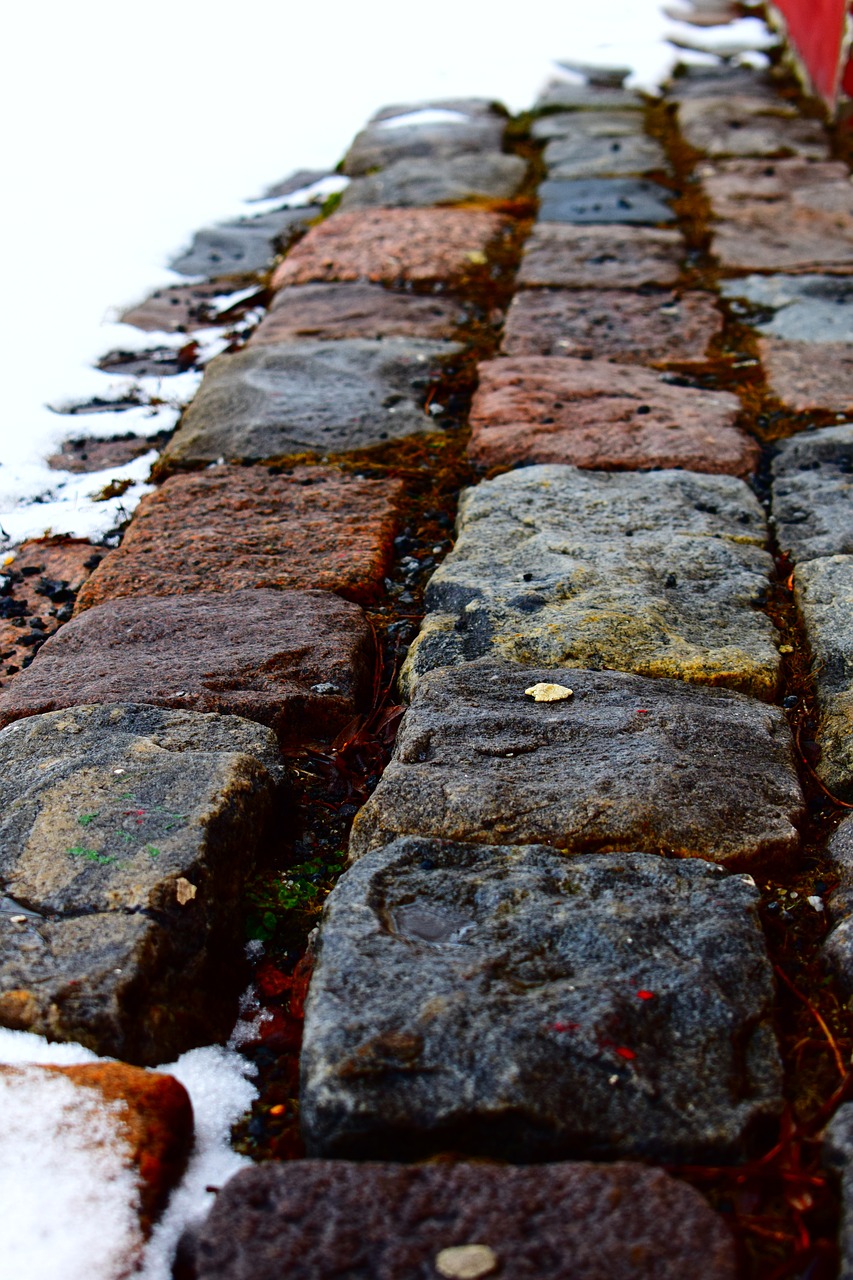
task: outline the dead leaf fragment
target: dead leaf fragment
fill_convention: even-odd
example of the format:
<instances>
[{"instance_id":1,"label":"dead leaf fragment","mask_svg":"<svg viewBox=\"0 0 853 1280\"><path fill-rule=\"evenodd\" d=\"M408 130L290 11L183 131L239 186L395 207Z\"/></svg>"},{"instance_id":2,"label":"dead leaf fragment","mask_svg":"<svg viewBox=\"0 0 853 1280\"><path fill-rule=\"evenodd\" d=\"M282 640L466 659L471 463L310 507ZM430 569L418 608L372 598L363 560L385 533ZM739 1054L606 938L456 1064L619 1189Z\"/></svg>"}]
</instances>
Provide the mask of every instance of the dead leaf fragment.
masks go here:
<instances>
[{"instance_id":1,"label":"dead leaf fragment","mask_svg":"<svg viewBox=\"0 0 853 1280\"><path fill-rule=\"evenodd\" d=\"M573 690L565 686L554 683L540 682L526 689L524 693L538 702L551 702L567 700L573 696Z\"/></svg>"},{"instance_id":2,"label":"dead leaf fragment","mask_svg":"<svg viewBox=\"0 0 853 1280\"><path fill-rule=\"evenodd\" d=\"M442 1250L435 1257L435 1267L439 1274L451 1280L477 1280L495 1271L498 1265L497 1255L489 1246L478 1244L470 1244L461 1246L450 1247Z\"/></svg>"},{"instance_id":3,"label":"dead leaf fragment","mask_svg":"<svg viewBox=\"0 0 853 1280\"><path fill-rule=\"evenodd\" d=\"M184 877L179 877L176 881L176 892L177 900L180 905L185 905L197 896L197 886L193 884Z\"/></svg>"}]
</instances>

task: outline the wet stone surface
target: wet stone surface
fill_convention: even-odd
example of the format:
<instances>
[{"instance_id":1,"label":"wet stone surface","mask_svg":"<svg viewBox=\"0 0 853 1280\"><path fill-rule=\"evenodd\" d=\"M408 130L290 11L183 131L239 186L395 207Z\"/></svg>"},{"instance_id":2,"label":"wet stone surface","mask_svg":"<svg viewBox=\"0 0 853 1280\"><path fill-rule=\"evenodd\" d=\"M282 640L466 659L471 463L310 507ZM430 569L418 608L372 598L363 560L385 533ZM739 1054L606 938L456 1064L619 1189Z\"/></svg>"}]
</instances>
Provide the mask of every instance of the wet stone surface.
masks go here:
<instances>
[{"instance_id":1,"label":"wet stone surface","mask_svg":"<svg viewBox=\"0 0 853 1280\"><path fill-rule=\"evenodd\" d=\"M774 626L760 608L769 593L774 566L770 554L753 543L762 540L762 510L747 486L736 479L666 471L640 475L588 472L548 465L508 473L462 494L455 547L429 581L425 598L427 616L402 673L407 692L425 671L486 656L534 666L601 667L706 684L722 684L769 700L776 695L781 670Z\"/></svg>"},{"instance_id":2,"label":"wet stone surface","mask_svg":"<svg viewBox=\"0 0 853 1280\"><path fill-rule=\"evenodd\" d=\"M0 770L4 779L4 803L0 819L0 1025L81 1043L97 1051L149 1066L228 1033L240 980L241 924L233 906L268 829L281 762L270 730L232 716L206 716L136 705L81 706L9 725L0 734Z\"/></svg>"},{"instance_id":3,"label":"wet stone surface","mask_svg":"<svg viewBox=\"0 0 853 1280\"><path fill-rule=\"evenodd\" d=\"M846 801L853 800L853 640L853 556L837 555L809 561L796 567L794 579L795 599L801 613L809 646L813 656L812 670L818 699L819 719L816 738L820 748L820 757L814 768L831 793Z\"/></svg>"},{"instance_id":4,"label":"wet stone surface","mask_svg":"<svg viewBox=\"0 0 853 1280\"><path fill-rule=\"evenodd\" d=\"M507 467L520 462L563 463L601 469L675 467L747 476L757 465L758 445L734 425L740 404L732 394L671 385L647 370L600 360L532 356L507 358L481 364L470 417L473 430L468 451L475 462L491 467Z\"/></svg>"},{"instance_id":5,"label":"wet stone surface","mask_svg":"<svg viewBox=\"0 0 853 1280\"><path fill-rule=\"evenodd\" d=\"M165 707L239 715L271 726L285 743L296 743L327 734L332 736L355 716L372 678L373 656L372 633L359 607L326 591L243 590L231 592L117 599L87 610L60 629L39 653L37 659L0 694L0 723L80 704L137 701Z\"/></svg>"},{"instance_id":6,"label":"wet stone surface","mask_svg":"<svg viewBox=\"0 0 853 1280\"><path fill-rule=\"evenodd\" d=\"M538 192L540 201L539 218L540 222L579 224L651 225L674 221L675 215L665 200L668 194L664 188L648 180L621 178L591 178L572 181L550 179L539 185Z\"/></svg>"},{"instance_id":7,"label":"wet stone surface","mask_svg":"<svg viewBox=\"0 0 853 1280\"><path fill-rule=\"evenodd\" d=\"M182 1242L179 1254L197 1280L279 1280L283 1273L295 1280L317 1280L333 1274L345 1280L364 1274L379 1280L404 1280L435 1275L436 1258L445 1249L479 1243L492 1251L500 1274L539 1280L600 1280L604 1276L649 1280L680 1280L698 1264L705 1280L735 1280L734 1249L726 1228L695 1190L657 1170L637 1164L554 1164L520 1168L485 1164L406 1165L309 1160L286 1163L274 1162L242 1171L223 1188L206 1222Z\"/></svg>"},{"instance_id":8,"label":"wet stone surface","mask_svg":"<svg viewBox=\"0 0 853 1280\"><path fill-rule=\"evenodd\" d=\"M680 296L668 293L643 293L611 290L536 290L518 291L510 305L504 329L502 351L509 356L543 355L606 358L626 363L650 363L679 365L705 361L709 343L722 332L722 318L711 295L693 291Z\"/></svg>"},{"instance_id":9,"label":"wet stone surface","mask_svg":"<svg viewBox=\"0 0 853 1280\"><path fill-rule=\"evenodd\" d=\"M253 346L314 339L331 340L354 338L372 339L398 336L426 339L447 339L467 317L463 305L452 299L399 293L375 284L361 283L334 283L294 286L280 290L275 296L272 307L253 334L248 345Z\"/></svg>"},{"instance_id":10,"label":"wet stone surface","mask_svg":"<svg viewBox=\"0 0 853 1280\"><path fill-rule=\"evenodd\" d=\"M436 430L434 419L422 408L431 384L440 376L441 363L463 351L458 344L390 337L381 341L351 339L334 342L308 341L259 346L217 358L208 367L201 386L160 462L164 470L194 467L212 462L278 460L303 454L337 454L384 445L392 440Z\"/></svg>"},{"instance_id":11,"label":"wet stone surface","mask_svg":"<svg viewBox=\"0 0 853 1280\"><path fill-rule=\"evenodd\" d=\"M662 229L623 226L614 228L540 223L535 226L525 245L517 280L520 286L556 286L599 289L632 288L648 285L671 285L678 281L685 245L679 232Z\"/></svg>"},{"instance_id":12,"label":"wet stone surface","mask_svg":"<svg viewBox=\"0 0 853 1280\"><path fill-rule=\"evenodd\" d=\"M779 443L773 463L773 488L772 507L780 549L797 561L811 560L817 557L853 554L853 424L844 424L834 427L800 433Z\"/></svg>"},{"instance_id":13,"label":"wet stone surface","mask_svg":"<svg viewBox=\"0 0 853 1280\"><path fill-rule=\"evenodd\" d=\"M171 269L183 275L212 278L262 272L269 268L279 245L285 245L297 235L306 230L319 214L317 207L308 206L300 208L280 210L276 213L203 229L196 233L189 250L170 261Z\"/></svg>"},{"instance_id":14,"label":"wet stone surface","mask_svg":"<svg viewBox=\"0 0 853 1280\"><path fill-rule=\"evenodd\" d=\"M748 95L734 94L730 96L693 97L681 102L677 114L682 135L689 145L711 157L735 156L746 157L769 157L793 155L815 160L824 160L829 157L826 133L820 120L799 118L796 108L778 100L774 103L767 103Z\"/></svg>"},{"instance_id":15,"label":"wet stone surface","mask_svg":"<svg viewBox=\"0 0 853 1280\"><path fill-rule=\"evenodd\" d=\"M731 1159L781 1111L781 1069L771 1024L773 980L756 911L756 886L697 859L677 863L633 852L573 859L545 846L500 847L408 838L369 853L338 882L327 903L308 1003L302 1057L302 1122L310 1155L429 1154L450 1145L467 1153L513 1159L643 1157L665 1161Z\"/></svg>"},{"instance_id":16,"label":"wet stone surface","mask_svg":"<svg viewBox=\"0 0 853 1280\"><path fill-rule=\"evenodd\" d=\"M438 163L428 158L402 159L375 173L353 180L342 196L341 210L371 207L404 207L450 204L479 199L492 200L508 199L516 194L524 180L527 166L521 158L496 152L480 152L453 157Z\"/></svg>"},{"instance_id":17,"label":"wet stone surface","mask_svg":"<svg viewBox=\"0 0 853 1280\"><path fill-rule=\"evenodd\" d=\"M271 285L275 290L289 284L354 280L404 284L450 283L468 274L474 265L482 264L491 244L510 232L511 221L497 214L480 210L427 209L384 209L341 212L311 230L274 272Z\"/></svg>"},{"instance_id":18,"label":"wet stone surface","mask_svg":"<svg viewBox=\"0 0 853 1280\"><path fill-rule=\"evenodd\" d=\"M527 667L482 659L426 673L402 722L393 758L353 827L349 850L354 857L404 834L486 843L546 843L573 854L623 849L693 856L740 867L786 859L795 853L800 839L792 822L802 814L802 799L794 768L790 735L781 711L738 693L613 672ZM524 694L538 682L555 682L574 690L571 699L539 704Z\"/></svg>"},{"instance_id":19,"label":"wet stone surface","mask_svg":"<svg viewBox=\"0 0 853 1280\"><path fill-rule=\"evenodd\" d=\"M504 118L489 115L441 124L408 124L397 126L380 123L371 125L356 136L343 161L343 173L353 178L365 175L376 169L384 169L400 160L423 159L437 164L457 156L500 150L506 123Z\"/></svg>"},{"instance_id":20,"label":"wet stone surface","mask_svg":"<svg viewBox=\"0 0 853 1280\"><path fill-rule=\"evenodd\" d=\"M546 146L543 159L550 179L561 180L600 177L605 178L639 174L656 170L664 170L668 167L665 155L659 143L642 134L617 137L562 136L553 138Z\"/></svg>"},{"instance_id":21,"label":"wet stone surface","mask_svg":"<svg viewBox=\"0 0 853 1280\"><path fill-rule=\"evenodd\" d=\"M796 342L773 338L758 338L758 348L770 391L791 410L798 412L820 409L847 412L853 410L853 346L848 342Z\"/></svg>"},{"instance_id":22,"label":"wet stone surface","mask_svg":"<svg viewBox=\"0 0 853 1280\"><path fill-rule=\"evenodd\" d=\"M271 474L268 468L223 466L173 477L143 499L122 542L78 596L77 612L121 596L160 596L198 592L220 592L251 588L322 588L358 601L376 597L392 558L402 487L401 481L360 478L329 467L297 467L284 474Z\"/></svg>"},{"instance_id":23,"label":"wet stone surface","mask_svg":"<svg viewBox=\"0 0 853 1280\"><path fill-rule=\"evenodd\" d=\"M799 276L777 275L764 276L753 275L739 280L723 280L719 288L725 297L744 300L759 310L760 318L750 318L750 322L762 335L787 341L815 343L853 343L853 280L844 277L807 274Z\"/></svg>"},{"instance_id":24,"label":"wet stone surface","mask_svg":"<svg viewBox=\"0 0 853 1280\"><path fill-rule=\"evenodd\" d=\"M734 160L700 166L698 171L717 221L714 227L712 251L723 267L745 270L785 271L789 269L810 270L821 266L853 271L853 190L846 165L838 162L813 162L797 159L773 161Z\"/></svg>"}]
</instances>

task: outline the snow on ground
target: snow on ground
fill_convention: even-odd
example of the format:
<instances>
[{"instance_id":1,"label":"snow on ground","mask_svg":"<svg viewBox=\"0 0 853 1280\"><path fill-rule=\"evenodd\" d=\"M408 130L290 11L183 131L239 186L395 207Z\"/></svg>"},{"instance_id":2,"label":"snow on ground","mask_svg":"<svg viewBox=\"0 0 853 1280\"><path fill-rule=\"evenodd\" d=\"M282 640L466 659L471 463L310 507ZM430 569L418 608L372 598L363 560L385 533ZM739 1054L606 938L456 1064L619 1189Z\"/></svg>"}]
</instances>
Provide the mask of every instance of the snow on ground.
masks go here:
<instances>
[{"instance_id":1,"label":"snow on ground","mask_svg":"<svg viewBox=\"0 0 853 1280\"><path fill-rule=\"evenodd\" d=\"M78 1089L63 1078L47 1076L39 1081L0 1078L0 1195L4 1225L0 1280L115 1280L111 1262L140 1246L135 1185L113 1136L113 1118L98 1092ZM194 1112L195 1148L185 1174L146 1247L140 1280L169 1280L174 1249L184 1227L205 1215L215 1196L205 1188L222 1185L249 1161L229 1149L230 1128L250 1106L257 1090L248 1078L249 1066L239 1054L216 1045L191 1050L174 1062L155 1069L175 1076L189 1092ZM29 1063L67 1065L97 1061L97 1055L79 1045L50 1043L38 1036L0 1028L0 1064L19 1065Z\"/></svg>"}]
</instances>

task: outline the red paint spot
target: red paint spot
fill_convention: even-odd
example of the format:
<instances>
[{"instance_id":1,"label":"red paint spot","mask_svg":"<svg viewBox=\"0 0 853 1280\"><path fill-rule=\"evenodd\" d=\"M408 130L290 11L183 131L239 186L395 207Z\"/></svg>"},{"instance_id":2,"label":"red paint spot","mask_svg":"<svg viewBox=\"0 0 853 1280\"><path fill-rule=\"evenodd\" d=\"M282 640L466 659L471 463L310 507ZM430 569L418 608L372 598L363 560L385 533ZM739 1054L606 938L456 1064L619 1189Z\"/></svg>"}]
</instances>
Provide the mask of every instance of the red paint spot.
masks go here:
<instances>
[{"instance_id":1,"label":"red paint spot","mask_svg":"<svg viewBox=\"0 0 853 1280\"><path fill-rule=\"evenodd\" d=\"M580 1024L576 1023L556 1022L551 1025L551 1029L558 1032L565 1032L574 1030L578 1028Z\"/></svg>"},{"instance_id":2,"label":"red paint spot","mask_svg":"<svg viewBox=\"0 0 853 1280\"><path fill-rule=\"evenodd\" d=\"M645 989L637 990L637 997L644 1001L649 1000L655 998L655 993Z\"/></svg>"},{"instance_id":3,"label":"red paint spot","mask_svg":"<svg viewBox=\"0 0 853 1280\"><path fill-rule=\"evenodd\" d=\"M619 1046L614 1050L619 1056L626 1060L630 1061L636 1058L636 1053L632 1050L623 1046Z\"/></svg>"},{"instance_id":4,"label":"red paint spot","mask_svg":"<svg viewBox=\"0 0 853 1280\"><path fill-rule=\"evenodd\" d=\"M647 715L650 713L648 709L637 709L637 710L636 714L643 715Z\"/></svg>"}]
</instances>

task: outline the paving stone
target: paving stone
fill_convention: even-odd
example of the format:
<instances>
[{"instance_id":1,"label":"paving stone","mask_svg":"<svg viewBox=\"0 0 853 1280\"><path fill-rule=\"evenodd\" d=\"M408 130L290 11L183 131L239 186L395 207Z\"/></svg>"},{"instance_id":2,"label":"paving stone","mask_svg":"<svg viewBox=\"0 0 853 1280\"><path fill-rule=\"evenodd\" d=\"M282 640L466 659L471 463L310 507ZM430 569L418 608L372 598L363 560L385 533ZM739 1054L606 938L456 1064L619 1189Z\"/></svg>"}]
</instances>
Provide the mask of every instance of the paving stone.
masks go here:
<instances>
[{"instance_id":1,"label":"paving stone","mask_svg":"<svg viewBox=\"0 0 853 1280\"><path fill-rule=\"evenodd\" d=\"M666 155L658 142L646 136L634 134L620 137L558 137L551 140L546 147L543 156L550 180L562 180L601 177L617 177L667 169Z\"/></svg>"},{"instance_id":2,"label":"paving stone","mask_svg":"<svg viewBox=\"0 0 853 1280\"><path fill-rule=\"evenodd\" d=\"M438 379L442 362L462 352L460 345L415 339L389 338L378 341L355 339L333 342L307 341L258 346L215 358L207 368L204 380L160 462L162 470L195 467L220 460L239 461L279 460L304 454L338 454L385 445L388 441L437 430L433 419L422 407L431 383Z\"/></svg>"},{"instance_id":3,"label":"paving stone","mask_svg":"<svg viewBox=\"0 0 853 1280\"><path fill-rule=\"evenodd\" d=\"M648 853L603 854L571 860L543 844L512 847L407 838L371 852L341 878L327 901L306 1012L300 1114L309 1155L428 1155L450 1145L469 1154L524 1160L569 1157L710 1161L737 1157L782 1109L781 1068L772 1027L773 979L756 910L759 896L751 877L726 877L717 866L694 859L675 863Z\"/></svg>"},{"instance_id":4,"label":"paving stone","mask_svg":"<svg viewBox=\"0 0 853 1280\"><path fill-rule=\"evenodd\" d=\"M520 286L558 286L597 289L640 287L646 285L673 285L678 279L685 246L679 233L671 230L623 226L612 227L578 226L539 223L535 226L525 246L517 279Z\"/></svg>"},{"instance_id":5,"label":"paving stone","mask_svg":"<svg viewBox=\"0 0 853 1280\"><path fill-rule=\"evenodd\" d=\"M509 473L464 492L460 506L455 547L432 576L425 591L426 619L403 667L402 684L409 694L426 670L488 656L534 666L601 667L734 688L771 700L778 690L780 661L774 625L759 609L769 593L775 564L769 553L753 543L763 541L763 512L746 484L733 478L663 471L646 474L586 472L546 465ZM706 523L705 510L725 513Z\"/></svg>"},{"instance_id":6,"label":"paving stone","mask_svg":"<svg viewBox=\"0 0 853 1280\"><path fill-rule=\"evenodd\" d=\"M0 564L0 689L30 662L44 641L69 617L76 597L92 571L111 553L88 542L59 537L25 542L18 547L7 563Z\"/></svg>"},{"instance_id":7,"label":"paving stone","mask_svg":"<svg viewBox=\"0 0 853 1280\"><path fill-rule=\"evenodd\" d=\"M626 363L654 363L664 365L680 365L706 362L708 344L722 333L722 318L712 295L694 291L679 294L587 289L576 291L539 289L518 291L511 302L504 327L502 352L511 356L560 356L606 358Z\"/></svg>"},{"instance_id":8,"label":"paving stone","mask_svg":"<svg viewBox=\"0 0 853 1280\"><path fill-rule=\"evenodd\" d=\"M64 626L40 650L37 659L0 694L0 724L71 705L136 701L173 708L238 715L272 726L284 743L303 742L315 735L333 734L354 718L372 678L373 656L372 633L359 607L326 591L281 591L264 589L113 600L87 610Z\"/></svg>"},{"instance_id":9,"label":"paving stone","mask_svg":"<svg viewBox=\"0 0 853 1280\"><path fill-rule=\"evenodd\" d=\"M244 1169L219 1192L207 1221L181 1243L179 1258L197 1280L302 1280L368 1275L377 1280L407 1280L434 1275L436 1260L444 1249L478 1243L493 1251L502 1274L539 1280L599 1280L630 1276L632 1280L679 1280L699 1267L704 1280L735 1280L734 1246L723 1223L694 1189L658 1170L635 1164L554 1164L523 1168L483 1163L414 1165L303 1160L296 1162L270 1162Z\"/></svg>"},{"instance_id":10,"label":"paving stone","mask_svg":"<svg viewBox=\"0 0 853 1280\"><path fill-rule=\"evenodd\" d=\"M468 274L473 265L481 264L492 243L511 234L512 221L498 214L482 210L432 209L384 209L341 212L315 227L294 248L272 276L273 290L289 284L304 284L318 281L355 280L404 284L450 283Z\"/></svg>"},{"instance_id":11,"label":"paving stone","mask_svg":"<svg viewBox=\"0 0 853 1280\"><path fill-rule=\"evenodd\" d=\"M784 101L780 96L767 73L753 68L727 61L712 63L679 63L675 74L666 87L666 98L678 100L695 97L723 97L742 96L777 104Z\"/></svg>"},{"instance_id":12,"label":"paving stone","mask_svg":"<svg viewBox=\"0 0 853 1280\"><path fill-rule=\"evenodd\" d=\"M440 124L412 124L397 126L381 123L369 126L357 135L343 162L343 172L349 177L358 177L389 166L399 160L421 158L437 163L460 155L500 150L506 123L504 118L488 116Z\"/></svg>"},{"instance_id":13,"label":"paving stone","mask_svg":"<svg viewBox=\"0 0 853 1280\"><path fill-rule=\"evenodd\" d=\"M672 467L745 476L756 468L758 445L733 425L740 405L734 395L671 385L647 370L602 360L585 360L557 357L510 357L479 365L479 386L473 400L470 417L473 430L468 451L475 462L488 467L508 467L521 462L564 463L599 469L624 469Z\"/></svg>"},{"instance_id":14,"label":"paving stone","mask_svg":"<svg viewBox=\"0 0 853 1280\"><path fill-rule=\"evenodd\" d=\"M78 596L76 612L121 596L161 596L201 592L220 592L251 588L322 588L362 602L375 597L390 566L403 486L400 480L368 479L326 467L295 467L288 474L270 475L267 468L222 466L172 477L142 500L120 547L115 550Z\"/></svg>"},{"instance_id":15,"label":"paving stone","mask_svg":"<svg viewBox=\"0 0 853 1280\"><path fill-rule=\"evenodd\" d=\"M824 941L823 952L848 996L853 993L853 821L849 815L838 826L828 842L826 849L827 857L838 883L829 900L829 918L833 927Z\"/></svg>"},{"instance_id":16,"label":"paving stone","mask_svg":"<svg viewBox=\"0 0 853 1280\"><path fill-rule=\"evenodd\" d=\"M733 156L766 156L795 155L816 160L828 159L827 137L821 120L800 118L796 108L780 99L770 104L752 96L736 94L729 96L694 97L679 103L678 120L683 137L690 146L712 157Z\"/></svg>"},{"instance_id":17,"label":"paving stone","mask_svg":"<svg viewBox=\"0 0 853 1280\"><path fill-rule=\"evenodd\" d=\"M833 410L844 413L853 409L853 347L847 342L799 342L773 338L758 338L758 349L770 391L790 409L796 412L805 412L816 409Z\"/></svg>"},{"instance_id":18,"label":"paving stone","mask_svg":"<svg viewBox=\"0 0 853 1280\"><path fill-rule=\"evenodd\" d=\"M853 800L853 613L853 555L836 555L812 560L796 566L794 578L795 600L800 610L813 660L812 667L819 709L818 727L816 737L821 753L815 769L829 791L847 801Z\"/></svg>"},{"instance_id":19,"label":"paving stone","mask_svg":"<svg viewBox=\"0 0 853 1280\"><path fill-rule=\"evenodd\" d=\"M645 107L647 100L644 96L633 90L584 84L559 79L555 79L548 83L534 104L534 112L558 110L619 110L630 109L638 111Z\"/></svg>"},{"instance_id":20,"label":"paving stone","mask_svg":"<svg viewBox=\"0 0 853 1280\"><path fill-rule=\"evenodd\" d=\"M285 245L302 232L318 217L319 211L315 206L304 206L203 229L195 234L189 249L172 260L169 266L180 274L212 278L266 271L272 263L279 245Z\"/></svg>"},{"instance_id":21,"label":"paving stone","mask_svg":"<svg viewBox=\"0 0 853 1280\"><path fill-rule=\"evenodd\" d=\"M728 298L743 299L759 310L759 315L750 317L748 322L760 333L766 336L791 341L817 343L853 343L853 280L844 277L807 274L796 276L778 274L769 276L753 275L737 280L725 280L720 283L720 292Z\"/></svg>"},{"instance_id":22,"label":"paving stone","mask_svg":"<svg viewBox=\"0 0 853 1280\"><path fill-rule=\"evenodd\" d=\"M723 267L745 270L783 271L793 269L808 271L823 266L848 272L853 271L853 188L846 165L839 162L821 163L798 159L771 161L733 160L700 167L700 175L717 220L711 249Z\"/></svg>"},{"instance_id":23,"label":"paving stone","mask_svg":"<svg viewBox=\"0 0 853 1280\"><path fill-rule=\"evenodd\" d=\"M853 1162L853 1104L848 1103L839 1107L826 1129L823 1141L823 1163L836 1171L841 1180L841 1213L838 1239L840 1258L838 1280L851 1280L853 1276L853 1180L850 1167Z\"/></svg>"},{"instance_id":24,"label":"paving stone","mask_svg":"<svg viewBox=\"0 0 853 1280\"><path fill-rule=\"evenodd\" d=\"M802 814L802 797L796 776L789 730L781 711L736 692L614 672L522 667L487 658L426 673L402 722L393 758L372 796L356 817L349 845L353 858L404 834L486 843L545 843L575 854L624 849L698 857L745 868L792 855L799 845L794 823ZM523 691L539 682L559 683L575 691L568 701L534 703Z\"/></svg>"},{"instance_id":25,"label":"paving stone","mask_svg":"<svg viewBox=\"0 0 853 1280\"><path fill-rule=\"evenodd\" d=\"M434 339L448 339L467 318L463 307L457 300L392 291L379 285L363 283L297 285L280 290L275 296L272 307L250 339L248 346L314 339L379 338L398 336Z\"/></svg>"},{"instance_id":26,"label":"paving stone","mask_svg":"<svg viewBox=\"0 0 853 1280\"><path fill-rule=\"evenodd\" d=\"M773 462L773 516L780 548L795 561L805 561L824 556L853 555L853 424L842 424L835 427L801 433L779 443Z\"/></svg>"},{"instance_id":27,"label":"paving stone","mask_svg":"<svg viewBox=\"0 0 853 1280\"><path fill-rule=\"evenodd\" d=\"M539 221L575 224L654 224L675 221L675 214L666 202L667 190L650 180L623 178L591 178L572 181L548 180L539 185L538 191L540 202Z\"/></svg>"},{"instance_id":28,"label":"paving stone","mask_svg":"<svg viewBox=\"0 0 853 1280\"><path fill-rule=\"evenodd\" d=\"M326 178L334 175L327 170L319 170L301 169L293 172L285 178L266 188L261 199L267 199L288 196L309 187Z\"/></svg>"},{"instance_id":29,"label":"paving stone","mask_svg":"<svg viewBox=\"0 0 853 1280\"><path fill-rule=\"evenodd\" d=\"M403 207L451 204L480 199L493 200L508 199L517 193L525 178L527 165L520 157L493 152L459 155L437 163L429 158L403 159L371 175L354 179L344 193L340 205L343 210L370 207Z\"/></svg>"},{"instance_id":30,"label":"paving stone","mask_svg":"<svg viewBox=\"0 0 853 1280\"><path fill-rule=\"evenodd\" d=\"M473 119L490 119L499 118L506 122L508 112L501 103L493 99L478 97L466 97L464 98L448 98L430 99L413 103L392 104L382 107L370 117L370 124L375 124L400 117L428 111L442 111L455 113Z\"/></svg>"},{"instance_id":31,"label":"paving stone","mask_svg":"<svg viewBox=\"0 0 853 1280\"><path fill-rule=\"evenodd\" d=\"M182 332L214 323L216 314L215 299L223 297L223 282L203 281L186 285L167 286L154 291L148 298L124 311L120 317L120 321L146 331Z\"/></svg>"},{"instance_id":32,"label":"paving stone","mask_svg":"<svg viewBox=\"0 0 853 1280\"><path fill-rule=\"evenodd\" d=\"M266 834L280 762L272 733L237 717L162 711L151 705L82 706L25 719L0 731L0 769L5 783L0 828L0 1025L81 1043L96 1051L146 1066L229 1033L240 985L241 923L234 907Z\"/></svg>"},{"instance_id":33,"label":"paving stone","mask_svg":"<svg viewBox=\"0 0 853 1280\"><path fill-rule=\"evenodd\" d=\"M622 139L640 139L645 137L642 115L633 110L584 112L572 111L552 113L536 119L531 126L531 137L536 140L562 139L571 142L584 140L595 141Z\"/></svg>"},{"instance_id":34,"label":"paving stone","mask_svg":"<svg viewBox=\"0 0 853 1280\"><path fill-rule=\"evenodd\" d=\"M50 469L69 471L73 474L84 474L122 467L152 451L162 449L170 438L171 432L160 432L144 437L129 432L120 436L104 439L80 436L62 441L59 452L48 456L45 460ZM127 376L146 376L150 371L139 372L127 370Z\"/></svg>"}]
</instances>

